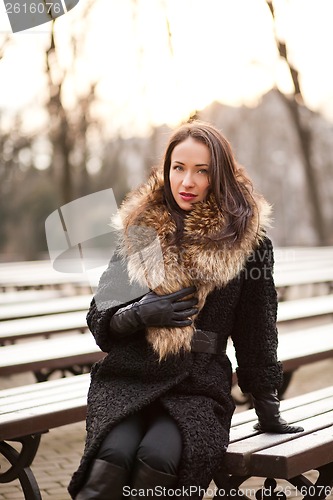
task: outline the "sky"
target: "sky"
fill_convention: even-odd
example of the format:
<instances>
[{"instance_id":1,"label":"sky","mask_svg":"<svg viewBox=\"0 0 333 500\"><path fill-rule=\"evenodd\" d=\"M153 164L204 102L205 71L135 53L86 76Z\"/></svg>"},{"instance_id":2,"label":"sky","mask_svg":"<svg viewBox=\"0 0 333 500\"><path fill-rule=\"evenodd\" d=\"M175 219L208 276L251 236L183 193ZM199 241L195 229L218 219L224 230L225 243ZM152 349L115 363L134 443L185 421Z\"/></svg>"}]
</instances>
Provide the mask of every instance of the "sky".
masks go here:
<instances>
[{"instance_id":1,"label":"sky","mask_svg":"<svg viewBox=\"0 0 333 500\"><path fill-rule=\"evenodd\" d=\"M145 134L153 126L165 123L172 126L187 118L195 110L200 110L215 100L231 105L254 106L263 94L275 85L286 93L292 90L290 78L286 65L278 58L271 16L264 0L153 0L95 0L89 15L82 21L82 15L88 0L81 0L74 9L56 21L56 39L60 67L68 72L63 91L64 102L67 107L75 109L76 96L86 91L91 81L97 82L98 102L94 110L95 115L104 117L106 135L120 129L125 135ZM333 0L275 0L278 35L286 40L291 60L299 71L306 104L333 121L333 67L331 62L333 43ZM18 112L22 114L27 128L44 126L47 118L41 110L45 97L44 50L49 40L50 22L40 27L11 35L4 57L0 62L0 108L8 113ZM3 3L0 1L0 41L10 30ZM72 33L78 34L80 40L76 57L72 53L70 39Z\"/></svg>"}]
</instances>

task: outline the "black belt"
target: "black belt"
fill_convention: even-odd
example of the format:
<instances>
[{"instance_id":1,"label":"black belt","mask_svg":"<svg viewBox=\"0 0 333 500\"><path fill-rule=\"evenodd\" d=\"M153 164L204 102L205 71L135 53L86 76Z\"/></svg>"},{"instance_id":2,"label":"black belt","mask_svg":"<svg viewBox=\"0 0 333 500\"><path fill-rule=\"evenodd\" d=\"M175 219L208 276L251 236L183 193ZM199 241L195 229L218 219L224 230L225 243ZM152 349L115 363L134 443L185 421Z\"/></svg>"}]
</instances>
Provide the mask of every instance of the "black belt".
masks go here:
<instances>
[{"instance_id":1,"label":"black belt","mask_svg":"<svg viewBox=\"0 0 333 500\"><path fill-rule=\"evenodd\" d=\"M225 354L225 349L218 349L218 333L210 331L205 331L198 329L196 329L193 336L192 340L191 347L192 352L200 352L212 354Z\"/></svg>"}]
</instances>

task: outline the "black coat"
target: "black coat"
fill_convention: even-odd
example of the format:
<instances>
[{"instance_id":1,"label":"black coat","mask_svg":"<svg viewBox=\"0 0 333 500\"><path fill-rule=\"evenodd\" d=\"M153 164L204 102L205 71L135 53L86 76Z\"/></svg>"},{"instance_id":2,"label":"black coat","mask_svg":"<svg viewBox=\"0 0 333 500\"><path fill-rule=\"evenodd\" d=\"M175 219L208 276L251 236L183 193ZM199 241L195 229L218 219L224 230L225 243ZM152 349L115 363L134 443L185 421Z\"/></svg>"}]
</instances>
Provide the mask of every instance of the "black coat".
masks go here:
<instances>
[{"instance_id":1,"label":"black coat","mask_svg":"<svg viewBox=\"0 0 333 500\"><path fill-rule=\"evenodd\" d=\"M119 262L115 257L103 275L87 316L88 324L101 350L108 353L105 358L94 365L91 374L91 384L88 397L87 436L85 451L80 465L69 486L70 493L74 498L86 479L90 464L102 441L114 425L127 416L158 399L178 424L183 440L183 450L177 487L199 486L204 489L208 487L216 469L221 467L228 443L231 418L234 410L234 403L230 394L232 375L231 364L223 351L230 335L236 349L238 382L243 393L278 388L282 381L282 370L276 356L277 340L276 320L277 298L272 275L273 263L273 251L271 241L265 237L257 248L247 259L245 268L223 288L213 290L207 297L204 306L195 322L197 328L218 333L219 337L220 354L211 354L183 351L176 355L170 355L159 363L157 355L147 341L143 330L119 340L110 334L109 319L122 304L109 301L119 283ZM195 494L190 498L197 499L202 497Z\"/></svg>"}]
</instances>

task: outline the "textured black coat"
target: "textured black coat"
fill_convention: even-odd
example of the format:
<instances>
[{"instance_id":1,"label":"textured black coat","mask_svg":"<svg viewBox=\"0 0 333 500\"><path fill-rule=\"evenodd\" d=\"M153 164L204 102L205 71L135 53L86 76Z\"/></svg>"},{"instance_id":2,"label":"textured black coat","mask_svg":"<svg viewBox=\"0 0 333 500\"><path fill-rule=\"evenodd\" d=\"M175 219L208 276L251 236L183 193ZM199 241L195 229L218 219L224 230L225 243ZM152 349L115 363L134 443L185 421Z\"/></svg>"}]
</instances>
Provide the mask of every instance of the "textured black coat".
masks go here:
<instances>
[{"instance_id":1,"label":"textured black coat","mask_svg":"<svg viewBox=\"0 0 333 500\"><path fill-rule=\"evenodd\" d=\"M204 306L195 322L197 328L218 333L221 353L216 355L203 353L183 352L177 355L170 355L160 363L156 354L146 340L144 330L119 340L111 335L109 326L110 318L120 306L108 299L119 285L119 261L113 259L101 279L98 289L87 316L88 324L100 348L109 354L94 366L91 375L91 384L88 397L87 435L85 451L79 468L74 475L69 487L70 494L74 497L82 486L87 476L90 464L104 438L113 426L125 417L139 410L157 398L178 424L183 438L183 450L177 487L199 486L204 489L208 487L215 470L222 465L225 451L228 445L230 422L235 407L230 393L232 373L230 362L223 351L230 335L236 350L238 383L243 392L251 392L263 389L274 389L280 386L282 378L281 364L276 359L277 337L276 322L277 298L272 275L273 263L273 249L269 238L264 238L257 249L248 258L244 270L223 288L215 290L208 295ZM202 498L192 494L191 499Z\"/></svg>"}]
</instances>

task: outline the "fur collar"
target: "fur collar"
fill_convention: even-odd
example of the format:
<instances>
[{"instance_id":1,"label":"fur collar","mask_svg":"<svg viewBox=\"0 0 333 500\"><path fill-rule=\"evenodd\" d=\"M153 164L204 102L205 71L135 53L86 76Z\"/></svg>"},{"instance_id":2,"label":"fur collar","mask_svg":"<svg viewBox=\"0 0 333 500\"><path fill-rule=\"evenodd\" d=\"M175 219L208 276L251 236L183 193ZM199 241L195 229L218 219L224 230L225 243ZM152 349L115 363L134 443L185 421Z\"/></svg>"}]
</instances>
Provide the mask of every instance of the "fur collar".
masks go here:
<instances>
[{"instance_id":1,"label":"fur collar","mask_svg":"<svg viewBox=\"0 0 333 500\"><path fill-rule=\"evenodd\" d=\"M169 294L187 286L196 285L199 312L204 305L207 296L215 287L224 287L231 280L236 277L244 267L248 257L264 237L266 227L269 223L270 207L264 199L258 196L253 204L253 216L242 239L231 245L215 238L217 231L225 222L212 197L208 198L206 202L198 203L186 216L184 226L184 236L181 248L170 244L170 238L177 228L163 201L163 178L160 172L156 172L151 175L146 183L128 195L119 210L113 224L121 233L120 246L121 255L127 260L128 271L131 281L150 288L158 294ZM178 353L181 349L190 350L193 333L193 326L180 328L148 328L147 339L162 360L166 355Z\"/></svg>"}]
</instances>

